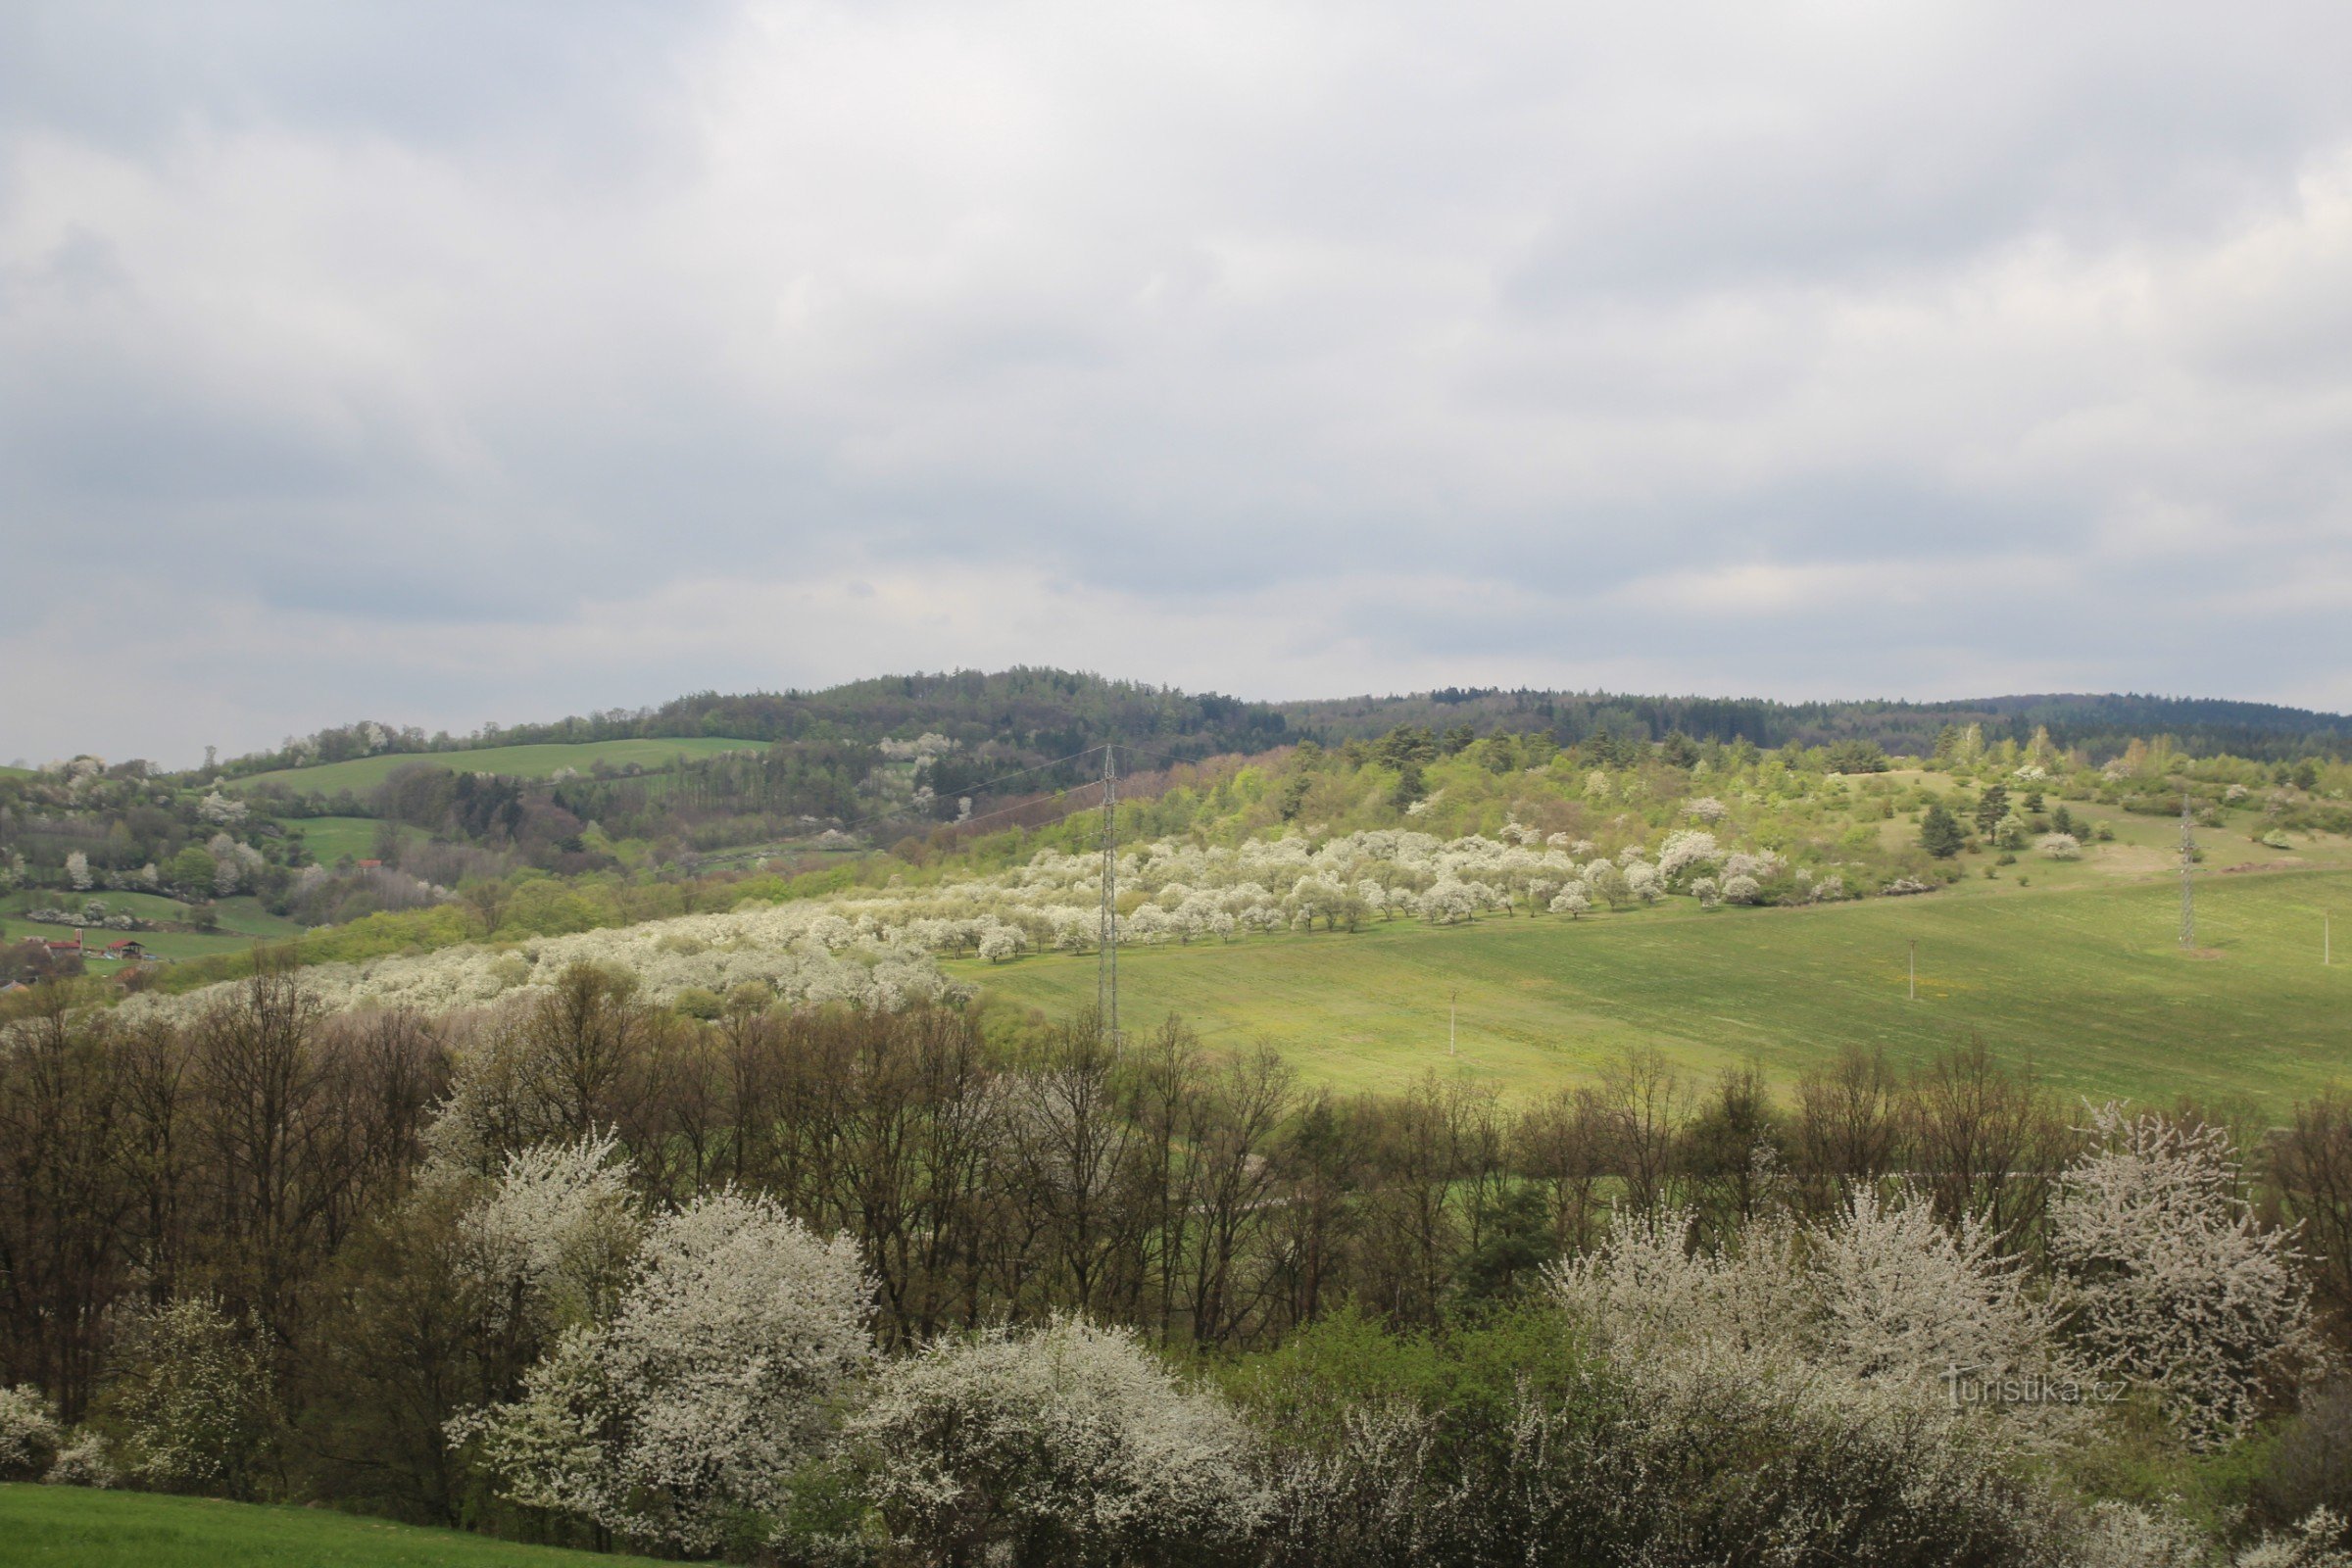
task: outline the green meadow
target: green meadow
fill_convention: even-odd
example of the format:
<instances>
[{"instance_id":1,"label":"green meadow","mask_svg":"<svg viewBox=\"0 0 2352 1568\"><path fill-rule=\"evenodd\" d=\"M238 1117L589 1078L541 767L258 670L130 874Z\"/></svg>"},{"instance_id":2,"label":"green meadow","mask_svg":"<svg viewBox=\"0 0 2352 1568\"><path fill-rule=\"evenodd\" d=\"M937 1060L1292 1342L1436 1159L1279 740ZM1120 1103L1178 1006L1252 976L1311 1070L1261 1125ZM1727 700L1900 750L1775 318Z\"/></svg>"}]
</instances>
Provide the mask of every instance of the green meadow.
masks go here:
<instances>
[{"instance_id":1,"label":"green meadow","mask_svg":"<svg viewBox=\"0 0 2352 1568\"><path fill-rule=\"evenodd\" d=\"M373 858L381 825L378 819L353 816L322 816L284 819L284 825L291 831L300 833L310 857L320 865L332 866L345 856L355 859ZM410 843L426 843L431 835L408 823L393 824L401 839Z\"/></svg>"},{"instance_id":2,"label":"green meadow","mask_svg":"<svg viewBox=\"0 0 2352 1568\"><path fill-rule=\"evenodd\" d=\"M1976 1038L2068 1091L2164 1102L2181 1094L2242 1100L2270 1113L2352 1072L2352 870L2208 873L2198 880L2196 953L2178 946L2179 890L2171 880L2084 881L2022 890L1980 882L1943 893L1793 908L1696 910L1687 900L1621 914L1498 918L1444 929L1399 920L1368 929L1120 951L1122 1023L1134 1030L1177 1012L1218 1048L1272 1042L1310 1084L1394 1091L1435 1068L1527 1096L1590 1078L1629 1047L1653 1046L1695 1074L1753 1059L1781 1084L1850 1046L1877 1047L1905 1063ZM1097 964L1093 956L1039 955L996 965L969 959L949 966L1001 999L1059 1014L1094 1002ZM2323 915L2335 910L2335 963L2323 966Z\"/></svg>"},{"instance_id":3,"label":"green meadow","mask_svg":"<svg viewBox=\"0 0 2352 1568\"><path fill-rule=\"evenodd\" d=\"M518 1544L452 1531L417 1528L323 1510L267 1506L189 1497L20 1485L0 1486L0 1565L53 1565L57 1568L563 1568L650 1563L651 1559Z\"/></svg>"},{"instance_id":4,"label":"green meadow","mask_svg":"<svg viewBox=\"0 0 2352 1568\"><path fill-rule=\"evenodd\" d=\"M681 758L702 758L725 753L767 749L762 742L711 737L630 739L586 743L553 743L485 748L446 753L381 755L302 768L273 770L233 781L232 789L272 782L300 791L331 794L347 789L359 794L377 787L398 767L420 762L457 770L486 772L524 778L546 778L567 767L585 772L600 761L614 768L633 764L648 771L668 767Z\"/></svg>"},{"instance_id":5,"label":"green meadow","mask_svg":"<svg viewBox=\"0 0 2352 1568\"><path fill-rule=\"evenodd\" d=\"M153 956L175 959L244 952L257 940L282 940L302 930L295 922L267 911L248 894L216 903L217 929L211 932L175 931L120 932L91 928L86 936L94 955L108 943L128 935L139 941ZM188 918L188 906L161 895L108 891L61 896L53 890L16 892L0 902L0 941L17 942L28 939L71 940L73 927L23 920L21 911L45 905L77 910L93 898L110 911L130 913L152 921L178 922ZM111 965L100 963L99 968L112 973Z\"/></svg>"}]
</instances>

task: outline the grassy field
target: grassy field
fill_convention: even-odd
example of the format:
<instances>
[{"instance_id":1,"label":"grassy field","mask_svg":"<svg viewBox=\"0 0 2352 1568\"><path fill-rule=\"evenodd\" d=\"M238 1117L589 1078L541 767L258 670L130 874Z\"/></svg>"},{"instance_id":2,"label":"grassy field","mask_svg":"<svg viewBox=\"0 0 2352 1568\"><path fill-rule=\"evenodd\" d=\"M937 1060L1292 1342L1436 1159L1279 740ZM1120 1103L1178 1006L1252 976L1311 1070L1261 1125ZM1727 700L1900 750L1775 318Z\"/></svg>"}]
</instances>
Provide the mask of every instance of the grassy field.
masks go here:
<instances>
[{"instance_id":1,"label":"grassy field","mask_svg":"<svg viewBox=\"0 0 2352 1568\"><path fill-rule=\"evenodd\" d=\"M653 1560L514 1544L450 1531L421 1529L324 1511L78 1489L0 1485L0 1565L54 1565L58 1568L566 1568L649 1563Z\"/></svg>"},{"instance_id":2,"label":"grassy field","mask_svg":"<svg viewBox=\"0 0 2352 1568\"><path fill-rule=\"evenodd\" d=\"M1799 908L1698 911L1687 901L1619 915L1500 919L1446 930L1400 921L1362 931L1121 951L1122 1022L1146 1027L1173 1010L1192 1020L1211 1045L1278 1044L1309 1083L1395 1090L1436 1067L1525 1094L1587 1078L1630 1045L1651 1044L1700 1073L1754 1057L1781 1083L1853 1043L1910 1062L1976 1035L2008 1059L2032 1059L2063 1089L2162 1101L2182 1092L2244 1099L2273 1113L2332 1079L2352 1079L2352 871L2304 870L2207 875L2198 886L2198 956L2177 946L2178 888L2169 881L2125 879L2021 891L1982 882L1938 894ZM994 966L971 959L949 967L1007 999L1059 1014L1095 1000L1096 959L1051 954ZM2321 966L2323 910L2338 913L2334 966ZM1909 1000L1908 956L1918 943L1918 1000ZM1456 1054L1448 1054L1448 1002L1456 1007Z\"/></svg>"},{"instance_id":3,"label":"grassy field","mask_svg":"<svg viewBox=\"0 0 2352 1568\"><path fill-rule=\"evenodd\" d=\"M264 910L251 895L218 901L215 906L219 927L213 932L151 931L127 933L91 928L87 933L96 971L112 973L114 965L94 957L108 943L127 935L141 942L154 956L178 959L244 951L257 939L279 940L301 931L297 923ZM127 912L150 920L173 922L187 919L187 906L161 895L110 891L87 895L62 895L53 890L30 890L8 895L0 904L0 941L16 942L33 938L71 941L73 927L33 922L18 917L23 909L44 906L76 908L93 897L111 911Z\"/></svg>"},{"instance_id":4,"label":"grassy field","mask_svg":"<svg viewBox=\"0 0 2352 1568\"><path fill-rule=\"evenodd\" d=\"M650 770L667 767L681 757L700 758L730 752L765 750L763 742L711 737L634 739L588 743L520 745L423 755L385 755L297 769L276 770L234 781L232 788L274 782L301 791L332 794L345 788L360 793L376 787L400 766L421 762L457 770L489 772L527 778L545 778L566 767L586 771L599 760L615 767L631 764Z\"/></svg>"},{"instance_id":5,"label":"grassy field","mask_svg":"<svg viewBox=\"0 0 2352 1568\"><path fill-rule=\"evenodd\" d=\"M284 818L283 826L302 835L306 850L318 864L331 866L346 856L355 859L374 858L380 822L375 818L348 816L325 816L307 818ZM394 824L404 842L425 843L431 835L410 824Z\"/></svg>"}]
</instances>

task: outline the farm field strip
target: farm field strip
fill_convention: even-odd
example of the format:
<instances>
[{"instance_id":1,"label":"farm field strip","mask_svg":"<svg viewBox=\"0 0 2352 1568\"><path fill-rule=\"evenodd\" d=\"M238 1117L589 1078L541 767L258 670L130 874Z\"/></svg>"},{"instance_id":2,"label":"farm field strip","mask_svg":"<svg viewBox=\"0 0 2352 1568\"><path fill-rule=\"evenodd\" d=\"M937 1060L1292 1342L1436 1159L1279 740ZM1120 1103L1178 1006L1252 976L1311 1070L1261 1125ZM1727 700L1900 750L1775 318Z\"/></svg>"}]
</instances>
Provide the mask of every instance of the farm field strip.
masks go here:
<instances>
[{"instance_id":1,"label":"farm field strip","mask_svg":"<svg viewBox=\"0 0 2352 1568\"><path fill-rule=\"evenodd\" d=\"M1482 920L1469 928L1378 923L1365 930L1121 951L1122 1021L1130 1028L1153 1026L1171 1009L1193 1021L1212 1046L1274 1042L1308 1081L1346 1089L1397 1089L1434 1067L1526 1095L1588 1079L1629 1045L1654 1044L1695 1073L1755 1058L1782 1085L1849 1045L1881 1047L1905 1063L1977 1036L2007 1059L2031 1059L2062 1090L2163 1101L2182 1092L2246 1099L2272 1112L2352 1071L2352 950L2321 966L2321 912L2352 908L2352 873L2316 871L2202 879L2198 892L2199 939L2212 957L2181 954L2175 940L2179 894L2170 883L2113 884L1968 899L1938 895L1799 908ZM1092 956L1044 955L998 965L963 959L947 967L1003 997L1058 1014L1093 1003L1096 971ZM1458 1054L1447 1055L1448 1003L1458 989ZM1908 955L1918 941L1919 1001L1908 1000Z\"/></svg>"},{"instance_id":2,"label":"farm field strip","mask_svg":"<svg viewBox=\"0 0 2352 1568\"><path fill-rule=\"evenodd\" d=\"M360 793L377 787L401 766L421 763L462 771L488 772L525 778L546 778L567 767L586 772L599 761L615 767L633 764L649 770L667 767L681 758L698 759L733 752L766 750L766 742L711 737L688 737L672 739L636 739L582 743L543 743L434 753L386 754L295 769L282 769L233 780L228 788L241 789L264 783L281 784L300 791L332 794L345 788Z\"/></svg>"},{"instance_id":3,"label":"farm field strip","mask_svg":"<svg viewBox=\"0 0 2352 1568\"><path fill-rule=\"evenodd\" d=\"M228 1563L244 1568L631 1568L653 1559L514 1544L456 1531L421 1528L321 1509L260 1505L195 1497L15 1484L0 1486L0 1565L55 1565L59 1568L210 1568Z\"/></svg>"}]
</instances>

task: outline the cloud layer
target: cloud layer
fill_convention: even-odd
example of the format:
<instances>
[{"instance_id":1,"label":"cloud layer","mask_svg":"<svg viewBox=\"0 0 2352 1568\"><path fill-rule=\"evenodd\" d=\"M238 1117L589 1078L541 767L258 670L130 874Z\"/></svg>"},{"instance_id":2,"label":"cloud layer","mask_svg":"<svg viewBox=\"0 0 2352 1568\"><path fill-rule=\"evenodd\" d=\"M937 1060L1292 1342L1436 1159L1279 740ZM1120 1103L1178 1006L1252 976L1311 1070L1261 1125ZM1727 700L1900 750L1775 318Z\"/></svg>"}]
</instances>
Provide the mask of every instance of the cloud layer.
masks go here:
<instances>
[{"instance_id":1,"label":"cloud layer","mask_svg":"<svg viewBox=\"0 0 2352 1568\"><path fill-rule=\"evenodd\" d=\"M0 501L10 586L0 605L0 756L240 750L357 714L457 727L749 685L814 684L891 669L1045 661L1269 698L1490 681L1825 696L2124 687L2352 707L2352 106L2336 79L2352 13L2291 4L2226 19L2191 6L1680 7L943 4L487 7L20 6L0 18Z\"/></svg>"}]
</instances>

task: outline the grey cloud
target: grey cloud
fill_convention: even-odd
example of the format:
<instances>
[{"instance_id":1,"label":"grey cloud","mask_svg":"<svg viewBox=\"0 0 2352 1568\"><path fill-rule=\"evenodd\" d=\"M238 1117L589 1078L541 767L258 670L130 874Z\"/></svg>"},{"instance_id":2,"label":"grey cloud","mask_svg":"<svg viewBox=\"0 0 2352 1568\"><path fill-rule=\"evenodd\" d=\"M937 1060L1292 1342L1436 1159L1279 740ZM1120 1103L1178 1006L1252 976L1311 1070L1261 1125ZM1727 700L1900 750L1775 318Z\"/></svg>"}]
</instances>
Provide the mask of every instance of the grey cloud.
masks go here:
<instances>
[{"instance_id":1,"label":"grey cloud","mask_svg":"<svg viewBox=\"0 0 2352 1568\"><path fill-rule=\"evenodd\" d=\"M0 659L77 633L49 612L87 596L90 536L137 538L106 564L113 602L235 606L225 618L144 623L139 644L185 682L103 720L171 743L256 744L362 710L431 725L936 663L1044 659L1268 696L1460 680L1910 695L2100 683L2352 705L2352 107L2333 79L2352 19L2313 4L2230 19L2184 6L1660 9L1204 6L1164 13L1062 5L596 4L573 6L20 6L0 17L0 493L15 573ZM0 715L0 753L67 750L94 717L66 708ZM265 676L312 645L300 680Z\"/></svg>"}]
</instances>

